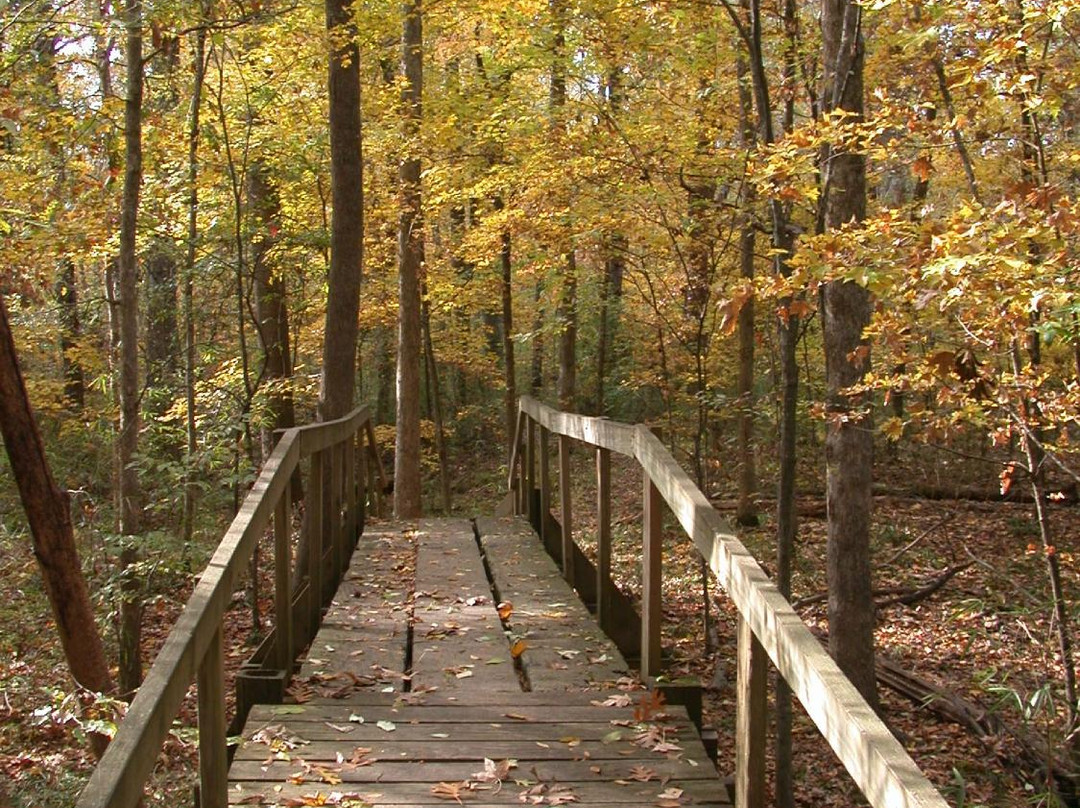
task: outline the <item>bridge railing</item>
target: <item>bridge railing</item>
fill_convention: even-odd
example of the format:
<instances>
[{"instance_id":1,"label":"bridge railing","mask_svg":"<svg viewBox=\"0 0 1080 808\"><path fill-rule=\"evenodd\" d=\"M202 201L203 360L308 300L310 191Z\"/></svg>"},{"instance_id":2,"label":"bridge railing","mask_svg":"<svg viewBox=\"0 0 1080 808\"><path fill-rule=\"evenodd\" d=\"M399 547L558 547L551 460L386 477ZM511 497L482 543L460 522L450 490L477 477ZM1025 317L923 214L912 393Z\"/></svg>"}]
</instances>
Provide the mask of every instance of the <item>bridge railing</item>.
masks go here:
<instances>
[{"instance_id":1,"label":"bridge railing","mask_svg":"<svg viewBox=\"0 0 1080 808\"><path fill-rule=\"evenodd\" d=\"M384 486L369 409L362 406L341 419L285 430L208 564L107 749L78 800L76 808L129 808L138 804L179 709L192 683L197 682L200 808L227 807L227 770L228 762L222 622L259 539L274 523L275 621L272 640L264 645L258 672L283 690L291 675L296 654L315 634L326 600L333 595L364 522L368 488L377 496ZM292 515L294 474L304 458L311 458L303 498L305 505L300 555L307 555L304 578L295 582L292 555ZM377 475L381 486L368 486Z\"/></svg>"},{"instance_id":2,"label":"bridge railing","mask_svg":"<svg viewBox=\"0 0 1080 808\"><path fill-rule=\"evenodd\" d=\"M510 465L510 487L515 497L515 509L545 530L546 520L538 517L551 511L550 435L557 436L564 576L573 583L573 523L570 508L570 440L577 440L595 448L597 473L597 617L603 627L610 619L610 559L611 555L610 452L635 458L643 471L643 505L641 674L644 679L661 673L662 506L666 503L738 610L736 754L735 794L738 808L758 808L765 804L768 656L873 808L946 808L947 804L750 554L652 431L644 425L632 425L557 411L529 397L521 397Z\"/></svg>"}]
</instances>

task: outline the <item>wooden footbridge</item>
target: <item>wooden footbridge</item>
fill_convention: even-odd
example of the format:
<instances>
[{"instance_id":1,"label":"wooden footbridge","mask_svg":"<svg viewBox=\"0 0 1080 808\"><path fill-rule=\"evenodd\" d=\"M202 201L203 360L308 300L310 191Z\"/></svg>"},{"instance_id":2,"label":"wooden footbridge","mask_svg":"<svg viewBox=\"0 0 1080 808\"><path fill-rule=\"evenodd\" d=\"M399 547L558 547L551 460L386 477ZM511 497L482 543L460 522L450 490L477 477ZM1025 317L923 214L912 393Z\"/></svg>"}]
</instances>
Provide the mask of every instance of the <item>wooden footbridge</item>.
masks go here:
<instances>
[{"instance_id":1,"label":"wooden footbridge","mask_svg":"<svg viewBox=\"0 0 1080 808\"><path fill-rule=\"evenodd\" d=\"M199 805L487 806L585 804L618 806L765 805L768 659L772 661L874 808L944 808L946 804L649 429L565 413L522 398L504 515L385 524L365 517L383 485L369 412L363 407L341 420L285 431L214 556L79 801L78 808L136 807L190 685L198 687ZM661 685L661 517L666 506L692 539L738 610L736 760L733 778L721 779L700 737L700 693L688 685ZM271 528L275 547L275 629L237 676L234 716L227 716L221 625L257 541ZM635 457L643 471L642 596L638 612L610 581L610 452ZM596 451L598 555L594 566L574 542L569 452L573 440ZM551 514L551 438L556 438L561 513ZM295 507L292 487L303 471L303 507Z\"/></svg>"}]
</instances>

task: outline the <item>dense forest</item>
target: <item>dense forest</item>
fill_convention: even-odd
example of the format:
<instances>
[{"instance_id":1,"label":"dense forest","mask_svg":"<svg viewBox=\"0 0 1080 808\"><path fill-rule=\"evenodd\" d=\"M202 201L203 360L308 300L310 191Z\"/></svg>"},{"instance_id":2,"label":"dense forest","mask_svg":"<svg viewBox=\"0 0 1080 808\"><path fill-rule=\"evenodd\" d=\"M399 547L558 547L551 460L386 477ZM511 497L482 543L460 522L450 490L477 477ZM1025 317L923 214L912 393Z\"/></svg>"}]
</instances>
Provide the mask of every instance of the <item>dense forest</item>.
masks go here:
<instances>
[{"instance_id":1,"label":"dense forest","mask_svg":"<svg viewBox=\"0 0 1080 808\"><path fill-rule=\"evenodd\" d=\"M826 586L830 650L872 704L878 703L873 644L888 624L873 561L935 547L944 553L916 571L946 574L910 607L992 562L1016 563L948 614L987 622L1021 602L1016 634L1032 652L941 674L947 690L989 704L1015 732L998 757L1017 780L1000 791L1044 804L1077 804L1080 722L1074 655L1080 384L1080 7L1063 0L641 0L516 0L294 3L283 0L10 0L0 14L0 317L4 435L12 463L0 477L0 543L10 595L0 609L0 759L27 805L69 800L87 773L63 757L88 734L98 751L113 722L108 714L134 690L178 605L274 443L274 430L370 406L393 482L395 514L489 512L505 485L507 451L521 393L579 412L653 425L700 488L742 528L786 595L795 587L810 607ZM16 480L30 449L17 449L16 402L25 393L70 521L106 666L71 680L53 628L42 628L57 584L38 572ZM961 539L948 511L908 533L904 514L873 515L883 494L918 503L996 502ZM955 804L993 801L951 768ZM261 631L257 591L250 595L251 633ZM937 637L925 647L922 671L933 667ZM79 706L97 701L96 718L78 720ZM696 644L715 650L707 619Z\"/></svg>"}]
</instances>

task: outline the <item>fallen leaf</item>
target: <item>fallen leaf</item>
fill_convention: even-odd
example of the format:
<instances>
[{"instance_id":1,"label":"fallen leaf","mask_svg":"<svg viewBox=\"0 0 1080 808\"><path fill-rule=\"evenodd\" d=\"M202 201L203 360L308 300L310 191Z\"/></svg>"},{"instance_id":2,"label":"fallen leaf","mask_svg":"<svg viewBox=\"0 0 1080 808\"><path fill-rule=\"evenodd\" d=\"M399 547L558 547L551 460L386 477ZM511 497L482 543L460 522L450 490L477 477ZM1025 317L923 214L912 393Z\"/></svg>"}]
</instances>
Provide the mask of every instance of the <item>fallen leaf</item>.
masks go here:
<instances>
[{"instance_id":1,"label":"fallen leaf","mask_svg":"<svg viewBox=\"0 0 1080 808\"><path fill-rule=\"evenodd\" d=\"M639 764L632 767L629 774L629 778L642 782L647 782L657 777L655 770Z\"/></svg>"},{"instance_id":2,"label":"fallen leaf","mask_svg":"<svg viewBox=\"0 0 1080 808\"><path fill-rule=\"evenodd\" d=\"M528 646L524 640L518 639L511 646L510 651L512 658L517 659L527 650Z\"/></svg>"},{"instance_id":3,"label":"fallen leaf","mask_svg":"<svg viewBox=\"0 0 1080 808\"><path fill-rule=\"evenodd\" d=\"M392 732L396 730L396 726L393 722L386 720L381 720L377 722L376 726L380 729L386 732Z\"/></svg>"},{"instance_id":4,"label":"fallen leaf","mask_svg":"<svg viewBox=\"0 0 1080 808\"><path fill-rule=\"evenodd\" d=\"M459 782L440 782L431 787L431 794L439 799L452 800L460 804L466 799L474 797L475 795L467 781Z\"/></svg>"},{"instance_id":5,"label":"fallen leaf","mask_svg":"<svg viewBox=\"0 0 1080 808\"><path fill-rule=\"evenodd\" d=\"M341 733L349 733L355 730L355 727L352 726L335 724L330 722L324 722L326 726L337 731Z\"/></svg>"},{"instance_id":6,"label":"fallen leaf","mask_svg":"<svg viewBox=\"0 0 1080 808\"><path fill-rule=\"evenodd\" d=\"M508 620L513 612L513 604L509 601L502 601L497 606L497 611L501 620Z\"/></svg>"}]
</instances>

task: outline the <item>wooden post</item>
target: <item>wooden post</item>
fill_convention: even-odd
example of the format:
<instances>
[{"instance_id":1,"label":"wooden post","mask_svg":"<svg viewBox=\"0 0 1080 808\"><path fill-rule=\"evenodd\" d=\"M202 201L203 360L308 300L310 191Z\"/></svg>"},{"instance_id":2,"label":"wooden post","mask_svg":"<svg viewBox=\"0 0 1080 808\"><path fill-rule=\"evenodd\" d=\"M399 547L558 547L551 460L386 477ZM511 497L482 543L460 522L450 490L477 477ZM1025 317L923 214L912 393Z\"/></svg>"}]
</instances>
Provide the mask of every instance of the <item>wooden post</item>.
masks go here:
<instances>
[{"instance_id":1,"label":"wooden post","mask_svg":"<svg viewBox=\"0 0 1080 808\"><path fill-rule=\"evenodd\" d=\"M286 484L284 492L276 504L274 522L275 552L275 618L277 661L277 668L285 672L286 684L292 672L293 651L292 642L293 637L290 576L291 568L291 484Z\"/></svg>"},{"instance_id":2,"label":"wooden post","mask_svg":"<svg viewBox=\"0 0 1080 808\"><path fill-rule=\"evenodd\" d=\"M525 453L525 472L524 476L525 488L525 514L531 523L534 516L533 493L535 486L536 444L536 422L530 417L527 422L527 433Z\"/></svg>"},{"instance_id":3,"label":"wooden post","mask_svg":"<svg viewBox=\"0 0 1080 808\"><path fill-rule=\"evenodd\" d=\"M228 758L225 715L226 710L225 697L222 635L219 625L198 668L197 682L200 790L200 808L228 808L228 778L227 774Z\"/></svg>"},{"instance_id":4,"label":"wooden post","mask_svg":"<svg viewBox=\"0 0 1080 808\"><path fill-rule=\"evenodd\" d=\"M308 532L306 539L309 553L308 559L309 605L311 610L309 616L310 636L314 636L318 629L321 619L323 581L322 577L323 568L322 564L324 543L323 538L323 452L317 452L310 456L310 480L307 494L306 509Z\"/></svg>"},{"instance_id":5,"label":"wooden post","mask_svg":"<svg viewBox=\"0 0 1080 808\"><path fill-rule=\"evenodd\" d=\"M333 572L333 580L331 585L335 586L344 567L345 559L345 552L344 548L345 534L342 516L342 494L344 482L344 460L343 456L344 442L331 446L328 450L330 461L329 510L330 518L329 530L331 565Z\"/></svg>"},{"instance_id":6,"label":"wooden post","mask_svg":"<svg viewBox=\"0 0 1080 808\"><path fill-rule=\"evenodd\" d=\"M539 517L537 528L542 542L550 553L551 548L547 531L547 526L550 518L551 494L550 467L549 430L541 425L539 436L539 458L540 502Z\"/></svg>"},{"instance_id":7,"label":"wooden post","mask_svg":"<svg viewBox=\"0 0 1080 808\"><path fill-rule=\"evenodd\" d=\"M747 622L740 617L737 630L736 737L735 808L762 808L765 804L768 660L765 651L753 634Z\"/></svg>"},{"instance_id":8,"label":"wooden post","mask_svg":"<svg viewBox=\"0 0 1080 808\"><path fill-rule=\"evenodd\" d=\"M598 446L596 454L597 494L597 620L602 630L608 631L613 621L612 606L611 553L611 491L610 450Z\"/></svg>"},{"instance_id":9,"label":"wooden post","mask_svg":"<svg viewBox=\"0 0 1080 808\"><path fill-rule=\"evenodd\" d=\"M571 587L575 586L574 569L574 543L573 536L571 490L570 483L571 474L570 463L570 438L561 434L558 439L559 443L559 478L561 522L561 539L564 577Z\"/></svg>"},{"instance_id":10,"label":"wooden post","mask_svg":"<svg viewBox=\"0 0 1080 808\"><path fill-rule=\"evenodd\" d=\"M384 491L384 485L383 472L378 453L378 448L373 423L370 417L365 423L365 430L368 442L369 462L372 472L369 476L370 487L374 490L374 502L375 516L382 517L382 499Z\"/></svg>"},{"instance_id":11,"label":"wooden post","mask_svg":"<svg viewBox=\"0 0 1080 808\"><path fill-rule=\"evenodd\" d=\"M346 567L356 543L357 535L357 486L356 463L356 446L358 435L353 433L347 439L344 446L345 478L345 537Z\"/></svg>"},{"instance_id":12,"label":"wooden post","mask_svg":"<svg viewBox=\"0 0 1080 808\"><path fill-rule=\"evenodd\" d=\"M663 501L660 493L646 472L643 472L643 553L641 617L642 624L641 659L640 669L642 680L659 675L661 668L662 577L662 511Z\"/></svg>"},{"instance_id":13,"label":"wooden post","mask_svg":"<svg viewBox=\"0 0 1080 808\"><path fill-rule=\"evenodd\" d=\"M371 469L368 454L366 434L362 429L357 436L357 447L359 454L357 461L357 516L358 522L356 526L357 536L364 531L367 519L368 494L371 489Z\"/></svg>"}]
</instances>

